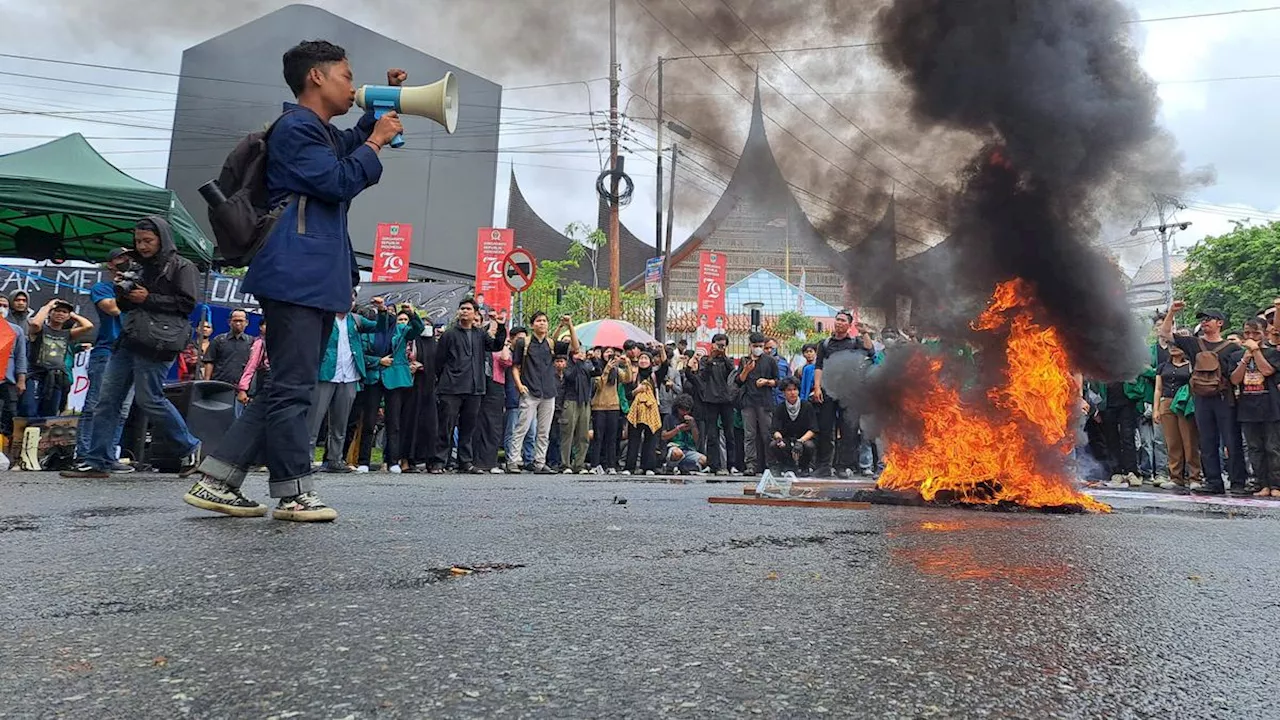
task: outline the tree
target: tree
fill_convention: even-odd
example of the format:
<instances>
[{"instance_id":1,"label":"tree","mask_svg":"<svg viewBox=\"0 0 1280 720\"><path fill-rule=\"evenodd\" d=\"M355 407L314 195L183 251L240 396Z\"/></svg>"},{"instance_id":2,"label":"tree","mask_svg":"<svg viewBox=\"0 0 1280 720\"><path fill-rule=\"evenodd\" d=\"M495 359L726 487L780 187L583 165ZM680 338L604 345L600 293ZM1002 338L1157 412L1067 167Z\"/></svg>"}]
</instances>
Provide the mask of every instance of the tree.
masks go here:
<instances>
[{"instance_id":1,"label":"tree","mask_svg":"<svg viewBox=\"0 0 1280 720\"><path fill-rule=\"evenodd\" d=\"M1187 268L1175 281L1175 295L1187 303L1187 310L1180 320L1185 324L1194 324L1194 312L1202 308L1219 308L1228 316L1229 328L1239 328L1246 319L1253 317L1262 309L1270 307L1280 288L1280 221L1266 225L1238 226L1235 230L1222 236L1205 238L1187 253Z\"/></svg>"},{"instance_id":2,"label":"tree","mask_svg":"<svg viewBox=\"0 0 1280 720\"><path fill-rule=\"evenodd\" d=\"M592 270L593 280L593 287L599 288L598 273L598 263L600 250L607 244L607 236L600 228L592 229L584 223L578 222L572 222L565 228L565 235L573 241L567 252L568 257L572 260L579 262L589 262Z\"/></svg>"},{"instance_id":3,"label":"tree","mask_svg":"<svg viewBox=\"0 0 1280 720\"><path fill-rule=\"evenodd\" d=\"M814 322L812 318L796 311L787 311L778 315L775 319L773 327L777 333L789 336L794 336L801 332L808 333L814 331Z\"/></svg>"}]
</instances>

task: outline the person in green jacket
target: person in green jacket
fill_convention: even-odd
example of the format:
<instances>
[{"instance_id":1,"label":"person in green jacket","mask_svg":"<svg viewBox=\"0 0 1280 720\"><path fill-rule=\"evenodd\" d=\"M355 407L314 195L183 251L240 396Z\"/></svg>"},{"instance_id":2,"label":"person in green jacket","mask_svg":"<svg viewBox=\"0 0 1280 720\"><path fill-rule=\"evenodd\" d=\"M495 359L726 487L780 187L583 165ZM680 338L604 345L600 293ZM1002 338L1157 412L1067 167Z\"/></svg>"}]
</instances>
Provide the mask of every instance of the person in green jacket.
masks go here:
<instances>
[{"instance_id":1,"label":"person in green jacket","mask_svg":"<svg viewBox=\"0 0 1280 720\"><path fill-rule=\"evenodd\" d=\"M313 444L327 415L329 422L325 445L325 460L321 467L321 472L348 473L354 471L343 459L343 451L350 413L365 376L365 361L361 336L376 333L380 326L377 321L368 319L354 312L337 313L321 361L318 380L307 420L308 436ZM375 304L382 304L383 298L374 298Z\"/></svg>"},{"instance_id":2,"label":"person in green jacket","mask_svg":"<svg viewBox=\"0 0 1280 720\"><path fill-rule=\"evenodd\" d=\"M392 316L385 304L375 304L377 330L366 337L364 354L365 358L361 438L357 472L368 472L379 412L385 400L385 434L384 461L392 473L401 472L400 424L401 408L406 396L406 390L412 387L413 381L407 349L407 345L424 331L423 322L410 303L403 303L396 315Z\"/></svg>"}]
</instances>

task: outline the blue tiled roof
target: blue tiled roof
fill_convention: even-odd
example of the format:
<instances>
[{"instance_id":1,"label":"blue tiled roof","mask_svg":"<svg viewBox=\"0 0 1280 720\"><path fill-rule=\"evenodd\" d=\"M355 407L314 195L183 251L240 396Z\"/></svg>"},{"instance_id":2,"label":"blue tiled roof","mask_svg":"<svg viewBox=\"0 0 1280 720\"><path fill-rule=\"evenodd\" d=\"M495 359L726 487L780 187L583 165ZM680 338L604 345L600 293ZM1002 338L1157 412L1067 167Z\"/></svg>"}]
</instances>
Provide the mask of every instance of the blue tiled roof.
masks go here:
<instances>
[{"instance_id":1,"label":"blue tiled roof","mask_svg":"<svg viewBox=\"0 0 1280 720\"><path fill-rule=\"evenodd\" d=\"M787 283L784 279L765 269L760 269L729 287L726 293L726 311L731 314L744 313L743 304L750 302L763 302L763 315L777 315L787 311L797 311L800 291L797 286ZM804 314L813 317L833 317L840 310L805 292Z\"/></svg>"}]
</instances>

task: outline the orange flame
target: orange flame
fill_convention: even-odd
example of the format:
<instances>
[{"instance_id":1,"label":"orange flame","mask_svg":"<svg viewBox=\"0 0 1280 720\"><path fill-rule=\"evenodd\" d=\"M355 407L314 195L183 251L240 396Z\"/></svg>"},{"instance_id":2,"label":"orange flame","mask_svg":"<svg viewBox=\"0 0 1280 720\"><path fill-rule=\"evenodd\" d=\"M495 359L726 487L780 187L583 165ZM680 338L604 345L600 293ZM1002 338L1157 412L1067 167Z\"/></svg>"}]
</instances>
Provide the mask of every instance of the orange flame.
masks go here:
<instances>
[{"instance_id":1,"label":"orange flame","mask_svg":"<svg viewBox=\"0 0 1280 720\"><path fill-rule=\"evenodd\" d=\"M1073 449L1069 427L1074 398L1079 396L1058 331L1038 324L1033 315L1033 292L1021 279L998 285L988 308L971 326L978 331L993 331L1008 326L1006 383L987 392L991 408L979 408L963 402L956 390L941 383L942 359L916 358L915 377L925 378L925 385L909 399L908 413L923 420L922 436L916 445L887 431L886 468L878 483L885 490L916 490L928 501L947 491L962 503L985 504L1010 502L1029 507L1059 507L1077 505L1096 512L1110 512L1110 507L1076 490L1052 455L1064 457Z\"/></svg>"}]
</instances>

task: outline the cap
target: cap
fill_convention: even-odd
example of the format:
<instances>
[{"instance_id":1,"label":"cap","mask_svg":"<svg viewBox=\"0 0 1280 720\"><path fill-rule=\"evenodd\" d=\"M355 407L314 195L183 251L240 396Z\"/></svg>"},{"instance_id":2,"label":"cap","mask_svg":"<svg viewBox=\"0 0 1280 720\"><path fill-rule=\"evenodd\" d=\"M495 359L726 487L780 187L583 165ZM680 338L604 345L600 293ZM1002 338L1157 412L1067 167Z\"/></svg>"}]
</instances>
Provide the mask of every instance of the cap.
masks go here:
<instances>
[{"instance_id":1,"label":"cap","mask_svg":"<svg viewBox=\"0 0 1280 720\"><path fill-rule=\"evenodd\" d=\"M70 303L64 300L56 300L53 306L53 309L65 309L69 311L74 311L74 306Z\"/></svg>"},{"instance_id":2,"label":"cap","mask_svg":"<svg viewBox=\"0 0 1280 720\"><path fill-rule=\"evenodd\" d=\"M1198 311L1195 316L1195 320L1210 319L1215 319L1225 323L1227 321L1227 317L1221 310L1210 308Z\"/></svg>"},{"instance_id":3,"label":"cap","mask_svg":"<svg viewBox=\"0 0 1280 720\"><path fill-rule=\"evenodd\" d=\"M118 247L113 249L108 253L107 260L109 262L113 261L121 256L131 252L128 248Z\"/></svg>"}]
</instances>

